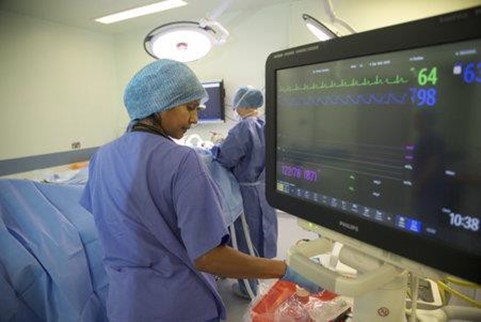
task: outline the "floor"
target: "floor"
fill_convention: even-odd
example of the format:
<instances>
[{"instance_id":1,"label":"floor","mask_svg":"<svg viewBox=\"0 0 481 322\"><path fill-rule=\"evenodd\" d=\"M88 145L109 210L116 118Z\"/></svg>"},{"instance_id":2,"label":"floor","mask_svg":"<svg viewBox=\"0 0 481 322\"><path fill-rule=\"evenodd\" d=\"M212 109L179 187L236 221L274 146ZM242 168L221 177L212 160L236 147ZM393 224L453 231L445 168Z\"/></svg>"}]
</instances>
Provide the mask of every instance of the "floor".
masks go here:
<instances>
[{"instance_id":1,"label":"floor","mask_svg":"<svg viewBox=\"0 0 481 322\"><path fill-rule=\"evenodd\" d=\"M315 234L306 231L297 226L297 218L282 212L278 212L278 217L278 259L286 259L287 251L290 246L300 239L312 239L317 238ZM237 280L229 279L223 279L218 281L219 291L225 303L227 311L227 322L246 322L250 321L249 316L250 301L238 297L231 292L232 284ZM272 280L268 280L263 283L272 283Z\"/></svg>"}]
</instances>

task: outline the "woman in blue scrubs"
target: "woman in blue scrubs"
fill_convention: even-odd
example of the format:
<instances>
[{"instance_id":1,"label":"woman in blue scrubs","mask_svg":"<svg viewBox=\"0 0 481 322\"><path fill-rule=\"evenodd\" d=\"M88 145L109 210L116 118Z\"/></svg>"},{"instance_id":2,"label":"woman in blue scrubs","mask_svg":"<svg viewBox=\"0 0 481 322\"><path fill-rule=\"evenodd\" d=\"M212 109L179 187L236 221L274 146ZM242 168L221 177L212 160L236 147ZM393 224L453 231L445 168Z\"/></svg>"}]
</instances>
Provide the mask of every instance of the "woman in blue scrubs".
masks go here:
<instances>
[{"instance_id":1,"label":"woman in blue scrubs","mask_svg":"<svg viewBox=\"0 0 481 322\"><path fill-rule=\"evenodd\" d=\"M244 213L249 229L252 244L259 257L274 258L277 253L277 242L278 226L276 212L267 202L265 191L265 143L264 130L265 122L258 115L258 108L262 106L264 102L261 91L249 86L239 88L235 93L232 105L240 120L229 132L226 138L212 148L214 159L233 173L239 183L242 196ZM245 253L249 253L248 246L244 234L240 217L234 224L238 241L238 249ZM233 284L235 294L248 299L249 297L243 282L239 280L239 284ZM256 292L257 286L255 280L250 280L251 289Z\"/></svg>"},{"instance_id":2,"label":"woman in blue scrubs","mask_svg":"<svg viewBox=\"0 0 481 322\"><path fill-rule=\"evenodd\" d=\"M205 165L193 149L176 144L171 138L180 139L191 126L197 122L197 111L201 103L207 99L207 94L196 76L184 63L163 59L147 65L136 74L128 84L124 93L124 103L132 121L128 131L118 139L101 147L90 161L88 182L81 199L81 204L93 214L101 243L105 252L104 263L109 279L109 292L107 302L107 311L110 321L218 321L226 318L225 308L216 288L214 275L234 278L282 278L296 282L305 287L313 286L281 261L248 256L226 245L229 237L223 217L219 191L209 175Z\"/></svg>"}]
</instances>

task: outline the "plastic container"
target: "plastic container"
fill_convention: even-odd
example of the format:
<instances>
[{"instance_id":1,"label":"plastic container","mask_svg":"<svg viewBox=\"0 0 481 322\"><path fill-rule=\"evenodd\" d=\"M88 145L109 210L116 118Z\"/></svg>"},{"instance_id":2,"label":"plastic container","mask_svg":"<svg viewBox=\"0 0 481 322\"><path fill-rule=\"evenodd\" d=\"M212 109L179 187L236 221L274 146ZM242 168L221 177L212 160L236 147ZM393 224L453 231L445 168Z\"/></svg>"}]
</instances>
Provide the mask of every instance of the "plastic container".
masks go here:
<instances>
[{"instance_id":1,"label":"plastic container","mask_svg":"<svg viewBox=\"0 0 481 322\"><path fill-rule=\"evenodd\" d=\"M260 293L257 298L253 303L250 312L250 319L245 319L254 322L294 322L343 321L343 319L337 319L336 317L349 309L352 303L344 304L343 297L339 297L334 293L325 290L315 294L311 294L290 281L278 280L263 297ZM330 319L325 319L328 314Z\"/></svg>"},{"instance_id":2,"label":"plastic container","mask_svg":"<svg viewBox=\"0 0 481 322\"><path fill-rule=\"evenodd\" d=\"M309 305L309 292L303 289L296 285L296 291L283 303L279 306L275 313L274 321L279 322L314 322L310 317L308 309Z\"/></svg>"},{"instance_id":3,"label":"plastic container","mask_svg":"<svg viewBox=\"0 0 481 322\"><path fill-rule=\"evenodd\" d=\"M296 284L283 280L279 280L271 287L268 293L264 296L252 307L251 312L252 322L273 322L275 312L279 306L283 303L295 292L296 288Z\"/></svg>"}]
</instances>

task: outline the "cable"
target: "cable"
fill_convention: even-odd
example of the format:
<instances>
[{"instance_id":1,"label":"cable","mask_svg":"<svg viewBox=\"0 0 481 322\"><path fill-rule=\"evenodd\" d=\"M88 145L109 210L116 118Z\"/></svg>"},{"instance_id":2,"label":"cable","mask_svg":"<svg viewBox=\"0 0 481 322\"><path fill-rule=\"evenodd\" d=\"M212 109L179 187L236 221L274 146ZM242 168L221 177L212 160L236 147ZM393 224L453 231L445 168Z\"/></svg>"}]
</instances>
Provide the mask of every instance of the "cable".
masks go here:
<instances>
[{"instance_id":1,"label":"cable","mask_svg":"<svg viewBox=\"0 0 481 322\"><path fill-rule=\"evenodd\" d=\"M254 249L251 241L249 228L246 220L244 212L240 215L240 216L242 224L244 235L249 252L250 256L256 256L256 253ZM255 299L255 295L250 285L249 280L245 279L243 281L246 287L248 293L251 298L251 299ZM258 284L258 280L254 279L257 284Z\"/></svg>"},{"instance_id":2,"label":"cable","mask_svg":"<svg viewBox=\"0 0 481 322\"><path fill-rule=\"evenodd\" d=\"M237 251L238 249L237 238L235 230L234 224L229 225L229 229L232 241L232 245ZM243 282L247 292L252 301L255 297L255 295L251 287L248 279L242 279L242 283ZM245 215L242 212L241 217Z\"/></svg>"},{"instance_id":3,"label":"cable","mask_svg":"<svg viewBox=\"0 0 481 322\"><path fill-rule=\"evenodd\" d=\"M481 302L476 301L468 296L453 288L441 281L437 281L437 283L440 289L447 292L451 293L453 295L457 296L472 305L477 308L481 308Z\"/></svg>"},{"instance_id":4,"label":"cable","mask_svg":"<svg viewBox=\"0 0 481 322\"><path fill-rule=\"evenodd\" d=\"M454 277L450 276L446 278L447 281L460 286L471 288L481 288L481 285L480 285L464 280Z\"/></svg>"},{"instance_id":5,"label":"cable","mask_svg":"<svg viewBox=\"0 0 481 322\"><path fill-rule=\"evenodd\" d=\"M241 217L241 220L244 233L246 241L248 247L249 253L252 256L257 256L257 252L254 249L250 235L250 231L244 213L242 213L240 217Z\"/></svg>"},{"instance_id":6,"label":"cable","mask_svg":"<svg viewBox=\"0 0 481 322\"><path fill-rule=\"evenodd\" d=\"M410 284L411 292L411 313L410 317L409 322L416 322L417 320L416 313L417 307L417 303L419 292L419 278L411 273L411 286Z\"/></svg>"}]
</instances>

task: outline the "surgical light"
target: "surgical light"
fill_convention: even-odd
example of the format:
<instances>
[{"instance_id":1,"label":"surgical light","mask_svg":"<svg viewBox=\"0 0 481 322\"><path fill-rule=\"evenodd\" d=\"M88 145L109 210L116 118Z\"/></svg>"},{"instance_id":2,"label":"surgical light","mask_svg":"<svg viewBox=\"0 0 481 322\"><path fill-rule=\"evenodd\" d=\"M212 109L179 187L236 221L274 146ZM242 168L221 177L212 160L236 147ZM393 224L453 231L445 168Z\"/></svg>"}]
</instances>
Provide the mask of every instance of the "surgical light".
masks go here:
<instances>
[{"instance_id":1,"label":"surgical light","mask_svg":"<svg viewBox=\"0 0 481 322\"><path fill-rule=\"evenodd\" d=\"M95 19L96 21L101 23L108 24L129 19L158 12L167 10L183 6L188 4L181 0L165 0L163 1L144 6L116 13Z\"/></svg>"},{"instance_id":2,"label":"surgical light","mask_svg":"<svg viewBox=\"0 0 481 322\"><path fill-rule=\"evenodd\" d=\"M330 29L318 20L307 14L303 14L302 17L307 27L320 41L324 41L333 38L339 37L340 35L337 31L335 32ZM321 0L322 3L329 22L332 25L340 26L345 29L349 33L353 34L357 32L351 25L342 19L338 18L333 8L331 0Z\"/></svg>"},{"instance_id":3,"label":"surgical light","mask_svg":"<svg viewBox=\"0 0 481 322\"><path fill-rule=\"evenodd\" d=\"M302 17L305 23L307 28L321 41L325 41L334 38L338 37L338 35L332 31L326 26L316 19L311 16L307 14L303 14Z\"/></svg>"},{"instance_id":4,"label":"surgical light","mask_svg":"<svg viewBox=\"0 0 481 322\"><path fill-rule=\"evenodd\" d=\"M157 59L168 58L183 62L189 62L197 60L205 56L211 49L215 45L224 43L229 33L217 22L205 19L201 19L199 22L187 21L182 21L165 24L158 27L151 31L144 39L144 47L148 54Z\"/></svg>"}]
</instances>

